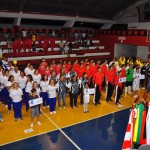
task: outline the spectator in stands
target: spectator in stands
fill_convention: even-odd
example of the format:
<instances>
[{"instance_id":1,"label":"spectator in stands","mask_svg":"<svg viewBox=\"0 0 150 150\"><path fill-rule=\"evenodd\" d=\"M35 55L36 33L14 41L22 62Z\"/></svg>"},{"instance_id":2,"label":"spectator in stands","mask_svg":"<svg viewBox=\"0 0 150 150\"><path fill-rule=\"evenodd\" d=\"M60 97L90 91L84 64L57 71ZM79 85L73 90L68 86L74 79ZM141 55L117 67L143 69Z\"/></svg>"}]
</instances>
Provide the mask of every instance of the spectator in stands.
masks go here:
<instances>
[{"instance_id":1,"label":"spectator in stands","mask_svg":"<svg viewBox=\"0 0 150 150\"><path fill-rule=\"evenodd\" d=\"M69 53L72 53L72 50L73 46L71 40L68 45L69 49Z\"/></svg>"},{"instance_id":2,"label":"spectator in stands","mask_svg":"<svg viewBox=\"0 0 150 150\"><path fill-rule=\"evenodd\" d=\"M5 70L7 70L8 65L8 61L9 62L7 57L3 57L2 64L2 68Z\"/></svg>"},{"instance_id":3,"label":"spectator in stands","mask_svg":"<svg viewBox=\"0 0 150 150\"><path fill-rule=\"evenodd\" d=\"M78 32L75 32L75 43L78 43L78 34L79 36Z\"/></svg>"},{"instance_id":4,"label":"spectator in stands","mask_svg":"<svg viewBox=\"0 0 150 150\"><path fill-rule=\"evenodd\" d=\"M60 48L60 53L63 54L64 54L64 44L62 40L61 41L59 44Z\"/></svg>"},{"instance_id":5,"label":"spectator in stands","mask_svg":"<svg viewBox=\"0 0 150 150\"><path fill-rule=\"evenodd\" d=\"M26 39L27 35L27 31L25 29L22 31L22 35L23 39Z\"/></svg>"},{"instance_id":6,"label":"spectator in stands","mask_svg":"<svg viewBox=\"0 0 150 150\"><path fill-rule=\"evenodd\" d=\"M84 31L82 34L82 41L83 43L86 37L86 33Z\"/></svg>"}]
</instances>

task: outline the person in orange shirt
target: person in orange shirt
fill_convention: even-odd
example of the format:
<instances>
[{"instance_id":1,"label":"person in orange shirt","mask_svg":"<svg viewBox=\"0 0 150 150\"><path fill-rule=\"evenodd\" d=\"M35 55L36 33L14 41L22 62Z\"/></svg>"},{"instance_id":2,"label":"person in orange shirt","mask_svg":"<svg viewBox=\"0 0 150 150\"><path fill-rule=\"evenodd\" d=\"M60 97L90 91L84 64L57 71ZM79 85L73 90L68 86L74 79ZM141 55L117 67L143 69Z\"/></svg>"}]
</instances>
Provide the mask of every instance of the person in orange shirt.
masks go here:
<instances>
[{"instance_id":1,"label":"person in orange shirt","mask_svg":"<svg viewBox=\"0 0 150 150\"><path fill-rule=\"evenodd\" d=\"M45 59L46 58L42 58L42 61L45 68L48 64Z\"/></svg>"},{"instance_id":2,"label":"person in orange shirt","mask_svg":"<svg viewBox=\"0 0 150 150\"><path fill-rule=\"evenodd\" d=\"M115 98L115 103L116 105L121 104L119 101L120 97L121 99L122 89L122 83L120 81L121 76L122 78L121 71L119 71L117 76L115 78L116 91Z\"/></svg>"},{"instance_id":3,"label":"person in orange shirt","mask_svg":"<svg viewBox=\"0 0 150 150\"><path fill-rule=\"evenodd\" d=\"M85 69L84 70L83 64L81 64L77 71L77 74L78 78L81 78L83 74Z\"/></svg>"},{"instance_id":4,"label":"person in orange shirt","mask_svg":"<svg viewBox=\"0 0 150 150\"><path fill-rule=\"evenodd\" d=\"M108 65L106 59L101 66L101 69L104 75L104 81L102 86L105 87L106 79L106 74L108 69Z\"/></svg>"},{"instance_id":5,"label":"person in orange shirt","mask_svg":"<svg viewBox=\"0 0 150 150\"><path fill-rule=\"evenodd\" d=\"M38 69L39 75L40 73L42 77L43 76L45 72L45 67L43 61L40 63L40 65Z\"/></svg>"},{"instance_id":6,"label":"person in orange shirt","mask_svg":"<svg viewBox=\"0 0 150 150\"><path fill-rule=\"evenodd\" d=\"M104 78L104 76L101 70L101 67L100 67L96 70L98 71L94 74L93 79L93 83L95 86L95 105L100 104L100 101L99 103L100 99L102 90L102 85Z\"/></svg>"},{"instance_id":7,"label":"person in orange shirt","mask_svg":"<svg viewBox=\"0 0 150 150\"><path fill-rule=\"evenodd\" d=\"M78 64L78 60L76 60L73 65L74 70L76 73L80 65Z\"/></svg>"},{"instance_id":8,"label":"person in orange shirt","mask_svg":"<svg viewBox=\"0 0 150 150\"><path fill-rule=\"evenodd\" d=\"M109 69L106 74L106 88L107 86L106 91L106 101L108 102L113 100L111 98L112 96L114 88L115 80L114 76L115 78L113 68L112 66L109 66Z\"/></svg>"},{"instance_id":9,"label":"person in orange shirt","mask_svg":"<svg viewBox=\"0 0 150 150\"><path fill-rule=\"evenodd\" d=\"M89 65L87 63L85 70L83 71L87 73L87 76L90 82L91 76L91 71Z\"/></svg>"},{"instance_id":10,"label":"person in orange shirt","mask_svg":"<svg viewBox=\"0 0 150 150\"><path fill-rule=\"evenodd\" d=\"M71 68L73 66L71 65L71 61L68 61L67 65L66 63L66 68L68 71L68 73Z\"/></svg>"}]
</instances>

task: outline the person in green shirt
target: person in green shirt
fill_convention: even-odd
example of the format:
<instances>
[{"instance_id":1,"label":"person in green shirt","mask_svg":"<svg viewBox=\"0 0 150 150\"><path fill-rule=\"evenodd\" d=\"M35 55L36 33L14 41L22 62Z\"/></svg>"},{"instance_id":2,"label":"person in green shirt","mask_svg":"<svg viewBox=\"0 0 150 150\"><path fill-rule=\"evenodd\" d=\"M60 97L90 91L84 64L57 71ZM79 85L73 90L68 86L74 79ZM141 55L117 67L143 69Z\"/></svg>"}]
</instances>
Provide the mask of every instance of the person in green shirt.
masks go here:
<instances>
[{"instance_id":1,"label":"person in green shirt","mask_svg":"<svg viewBox=\"0 0 150 150\"><path fill-rule=\"evenodd\" d=\"M131 94L131 88L133 80L133 76L134 72L132 65L133 64L130 64L128 69L126 71L126 78L125 91L125 95L126 95L128 94L126 93Z\"/></svg>"}]
</instances>

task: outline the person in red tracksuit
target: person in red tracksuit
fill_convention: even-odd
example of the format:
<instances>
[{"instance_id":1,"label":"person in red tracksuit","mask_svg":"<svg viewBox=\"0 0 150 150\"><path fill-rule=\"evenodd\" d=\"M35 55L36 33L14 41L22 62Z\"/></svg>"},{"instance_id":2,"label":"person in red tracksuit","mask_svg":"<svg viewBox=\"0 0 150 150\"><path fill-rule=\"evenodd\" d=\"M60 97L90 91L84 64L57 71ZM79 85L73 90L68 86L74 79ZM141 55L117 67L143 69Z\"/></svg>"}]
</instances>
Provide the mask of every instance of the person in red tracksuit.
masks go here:
<instances>
[{"instance_id":1,"label":"person in red tracksuit","mask_svg":"<svg viewBox=\"0 0 150 150\"><path fill-rule=\"evenodd\" d=\"M77 74L78 78L81 78L84 72L84 69L83 64L81 64L77 71Z\"/></svg>"},{"instance_id":2,"label":"person in red tracksuit","mask_svg":"<svg viewBox=\"0 0 150 150\"><path fill-rule=\"evenodd\" d=\"M87 64L85 70L83 71L87 73L87 76L89 80L90 83L91 79L90 81L91 77L91 71L89 67L89 64Z\"/></svg>"},{"instance_id":3,"label":"person in red tracksuit","mask_svg":"<svg viewBox=\"0 0 150 150\"><path fill-rule=\"evenodd\" d=\"M101 70L101 67L98 67L97 71L94 75L93 78L93 83L95 86L95 91L96 89L95 96L95 105L100 104L99 100L100 102L100 100L102 89L102 85L104 78L104 76Z\"/></svg>"},{"instance_id":4,"label":"person in red tracksuit","mask_svg":"<svg viewBox=\"0 0 150 150\"><path fill-rule=\"evenodd\" d=\"M38 69L39 75L40 73L42 77L43 76L45 72L45 67L43 62L41 62L39 67Z\"/></svg>"},{"instance_id":5,"label":"person in red tracksuit","mask_svg":"<svg viewBox=\"0 0 150 150\"><path fill-rule=\"evenodd\" d=\"M118 73L118 74L115 79L116 90L115 99L115 103L116 105L121 104L119 101L120 97L121 99L122 89L122 83L118 80L122 77L121 72L120 70Z\"/></svg>"},{"instance_id":6,"label":"person in red tracksuit","mask_svg":"<svg viewBox=\"0 0 150 150\"><path fill-rule=\"evenodd\" d=\"M101 66L101 69L104 75L104 78L103 87L105 87L106 79L106 74L108 69L108 65L106 59Z\"/></svg>"},{"instance_id":7,"label":"person in red tracksuit","mask_svg":"<svg viewBox=\"0 0 150 150\"><path fill-rule=\"evenodd\" d=\"M109 66L109 69L106 73L106 88L107 86L106 91L106 101L108 102L113 100L111 98L113 93L115 82L115 77L114 73L113 68L112 66Z\"/></svg>"}]
</instances>

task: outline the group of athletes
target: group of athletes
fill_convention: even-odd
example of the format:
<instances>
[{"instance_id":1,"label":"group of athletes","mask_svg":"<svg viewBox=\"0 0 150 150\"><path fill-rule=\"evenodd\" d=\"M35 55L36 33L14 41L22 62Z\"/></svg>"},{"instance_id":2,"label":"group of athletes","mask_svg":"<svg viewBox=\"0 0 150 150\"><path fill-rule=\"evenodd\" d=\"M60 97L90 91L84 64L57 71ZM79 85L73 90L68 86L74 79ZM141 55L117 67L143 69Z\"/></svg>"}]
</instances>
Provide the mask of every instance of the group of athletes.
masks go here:
<instances>
[{"instance_id":1,"label":"group of athletes","mask_svg":"<svg viewBox=\"0 0 150 150\"><path fill-rule=\"evenodd\" d=\"M5 104L9 114L13 107L14 113L14 119L16 122L19 118L23 121L22 112L22 105L25 104L27 112L30 108L29 103L30 100L34 100L42 96L43 102L43 108L49 107L50 111L50 114L56 114L56 101L58 101L58 107L60 111L65 110L66 108L66 96L68 92L70 100L70 105L71 109L78 108L78 103L84 106L84 113L88 113L88 104L90 100L90 94L85 92L87 89L94 88L95 90L93 101L95 106L99 104L101 99L102 91L106 91L106 102L113 101L118 106L122 105L121 104L120 99L128 94L131 94L131 89L133 89L133 96L137 99L137 91L141 88L146 88L147 92L150 90L150 61L144 62L138 57L135 61L131 58L127 59L124 55L117 59L114 59L108 63L107 59L102 62L99 60L96 62L88 59L79 61L77 60L73 62L69 61L61 61L56 63L53 61L49 65L43 57L40 64L36 70L30 62L28 62L26 67L22 71L15 65L6 58L4 57L1 62L0 71L0 100ZM40 105L36 105L31 108L31 127L33 127L33 119L37 116L37 122L40 126L41 124L39 120L40 112ZM113 93L115 93L115 98L112 100ZM144 78L140 79L140 75L144 75ZM122 83L122 79L126 78ZM3 121L2 116L0 121ZM78 96L79 97L79 103L78 101Z\"/></svg>"}]
</instances>

